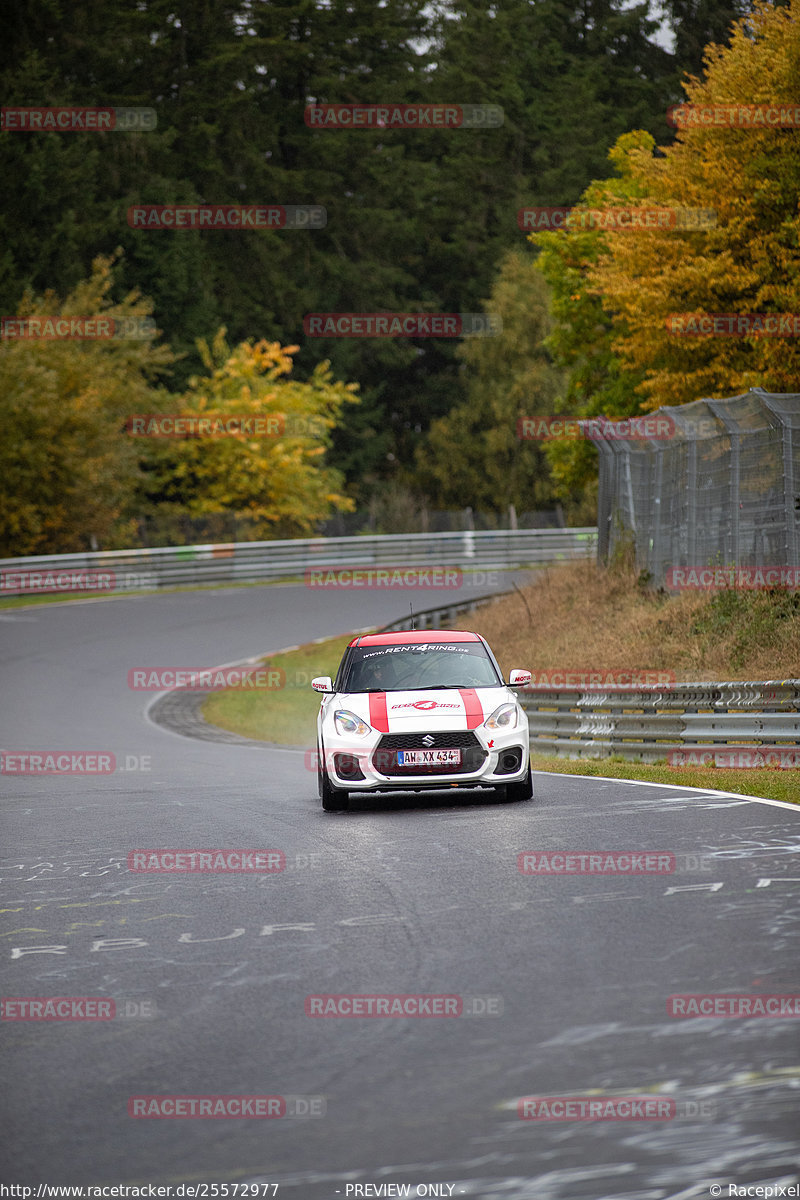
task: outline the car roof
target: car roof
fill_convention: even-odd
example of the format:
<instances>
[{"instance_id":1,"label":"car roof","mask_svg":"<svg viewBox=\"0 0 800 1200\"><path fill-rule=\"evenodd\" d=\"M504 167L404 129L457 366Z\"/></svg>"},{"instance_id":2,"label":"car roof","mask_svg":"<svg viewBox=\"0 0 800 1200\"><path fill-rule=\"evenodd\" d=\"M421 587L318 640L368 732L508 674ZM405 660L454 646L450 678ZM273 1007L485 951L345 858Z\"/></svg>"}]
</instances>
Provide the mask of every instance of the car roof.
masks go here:
<instances>
[{"instance_id":1,"label":"car roof","mask_svg":"<svg viewBox=\"0 0 800 1200\"><path fill-rule=\"evenodd\" d=\"M406 631L390 633L377 633L357 636L348 645L353 646L388 645L409 644L426 644L437 643L445 640L451 642L480 642L484 640L477 634L472 632L456 630L429 630L425 631Z\"/></svg>"}]
</instances>

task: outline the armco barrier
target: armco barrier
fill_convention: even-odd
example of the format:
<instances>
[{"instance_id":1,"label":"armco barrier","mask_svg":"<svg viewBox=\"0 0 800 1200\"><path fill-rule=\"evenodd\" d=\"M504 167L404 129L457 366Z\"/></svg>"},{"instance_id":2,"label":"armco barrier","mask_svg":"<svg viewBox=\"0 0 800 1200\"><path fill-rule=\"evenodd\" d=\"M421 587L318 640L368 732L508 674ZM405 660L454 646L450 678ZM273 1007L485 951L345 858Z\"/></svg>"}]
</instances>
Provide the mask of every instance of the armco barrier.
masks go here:
<instances>
[{"instance_id":1,"label":"armco barrier","mask_svg":"<svg viewBox=\"0 0 800 1200\"><path fill-rule=\"evenodd\" d=\"M505 591L472 598L462 601L458 601L413 613L377 630L378 633L415 630L449 629L456 618L472 611L479 607L514 593Z\"/></svg>"},{"instance_id":2,"label":"armco barrier","mask_svg":"<svg viewBox=\"0 0 800 1200\"><path fill-rule=\"evenodd\" d=\"M595 555L598 531L593 528L476 531L321 538L170 547L17 558L0 560L1 595L31 594L32 588L7 586L7 579L16 573L37 572L43 576L60 572L104 572L114 574L114 591L152 589L203 584L248 583L300 576L309 568L324 567L414 566L419 567L459 566L463 569L512 568ZM70 590L55 586L50 591ZM49 590L39 585L37 592Z\"/></svg>"},{"instance_id":3,"label":"armco barrier","mask_svg":"<svg viewBox=\"0 0 800 1200\"><path fill-rule=\"evenodd\" d=\"M571 758L617 756L650 763L665 758L672 749L704 751L734 747L780 747L790 751L800 749L800 680L779 681L678 683L662 691L535 691L520 689L520 701L529 716L531 752Z\"/></svg>"}]
</instances>

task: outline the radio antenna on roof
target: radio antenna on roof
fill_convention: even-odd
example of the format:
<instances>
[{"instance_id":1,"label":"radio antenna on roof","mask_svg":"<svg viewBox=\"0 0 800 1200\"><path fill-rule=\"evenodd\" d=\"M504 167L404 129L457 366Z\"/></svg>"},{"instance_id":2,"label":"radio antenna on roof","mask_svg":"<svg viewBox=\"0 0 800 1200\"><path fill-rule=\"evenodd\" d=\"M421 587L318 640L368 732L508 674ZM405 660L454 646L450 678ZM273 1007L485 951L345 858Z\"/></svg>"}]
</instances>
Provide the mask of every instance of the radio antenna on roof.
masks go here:
<instances>
[{"instance_id":1,"label":"radio antenna on roof","mask_svg":"<svg viewBox=\"0 0 800 1200\"><path fill-rule=\"evenodd\" d=\"M416 631L416 628L413 611L413 602L410 602L411 626L411 631Z\"/></svg>"}]
</instances>

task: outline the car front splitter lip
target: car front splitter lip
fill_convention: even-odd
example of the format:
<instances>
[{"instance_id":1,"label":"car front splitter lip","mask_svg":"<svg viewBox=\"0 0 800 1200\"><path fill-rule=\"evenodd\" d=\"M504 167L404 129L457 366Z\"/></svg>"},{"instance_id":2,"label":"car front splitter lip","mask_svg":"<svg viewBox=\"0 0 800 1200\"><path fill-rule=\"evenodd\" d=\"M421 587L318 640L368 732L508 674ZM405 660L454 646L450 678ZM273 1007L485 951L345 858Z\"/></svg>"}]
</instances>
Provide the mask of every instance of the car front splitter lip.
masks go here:
<instances>
[{"instance_id":1,"label":"car front splitter lip","mask_svg":"<svg viewBox=\"0 0 800 1200\"><path fill-rule=\"evenodd\" d=\"M381 792L427 792L461 790L468 791L475 791L480 790L495 791L507 781L492 783L480 780L465 783L461 782L438 781L434 784L409 783L405 781L365 787L355 784L337 783L337 787L354 795L369 795ZM512 779L509 782L520 782Z\"/></svg>"},{"instance_id":2,"label":"car front splitter lip","mask_svg":"<svg viewBox=\"0 0 800 1200\"><path fill-rule=\"evenodd\" d=\"M523 769L516 773L499 776L483 774L466 778L453 776L396 778L376 780L348 780L336 774L331 775L331 782L339 789L352 792L450 790L454 788L472 789L479 788L495 789L504 785L522 782L527 778L528 764L526 759Z\"/></svg>"}]
</instances>

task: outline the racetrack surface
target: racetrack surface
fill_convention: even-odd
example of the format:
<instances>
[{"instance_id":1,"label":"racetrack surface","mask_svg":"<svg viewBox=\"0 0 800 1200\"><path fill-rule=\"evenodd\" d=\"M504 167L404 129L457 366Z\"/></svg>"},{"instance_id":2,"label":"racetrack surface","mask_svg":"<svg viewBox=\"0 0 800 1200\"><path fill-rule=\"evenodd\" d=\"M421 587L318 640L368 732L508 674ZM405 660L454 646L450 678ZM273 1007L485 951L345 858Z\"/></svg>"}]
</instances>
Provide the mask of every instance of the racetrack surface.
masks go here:
<instances>
[{"instance_id":1,"label":"racetrack surface","mask_svg":"<svg viewBox=\"0 0 800 1200\"><path fill-rule=\"evenodd\" d=\"M728 1185L796 1183L800 1020L667 1016L667 997L685 993L798 993L799 813L788 806L675 788L557 775L537 775L533 802L506 806L449 794L373 798L340 815L321 812L311 760L303 751L182 739L145 719L151 695L128 689L127 671L136 666L206 667L402 617L408 606L431 607L430 593L319 594L289 585L177 593L43 606L0 613L4 681L0 743L4 750L101 750L132 768L107 776L3 777L2 952L4 997L103 996L130 1010L146 1002L155 1016L97 1021L4 1022L3 1181L16 1184L271 1183L289 1200L404 1194L382 1185L439 1186L428 1194L520 1200L660 1200L728 1194ZM129 1096L174 1095L318 1096L325 1115L276 1119L157 1120L128 1117ZM482 999L495 1015L448 1018L314 1018L305 1015L304 997L322 994L443 994ZM276 874L134 874L125 868L129 850L151 848L277 848L286 854L286 870ZM519 852L568 850L674 853L677 870L668 876L522 875L516 863ZM530 1121L516 1115L520 1097L639 1097L675 1098L679 1114L670 1120Z\"/></svg>"}]
</instances>

